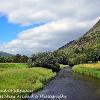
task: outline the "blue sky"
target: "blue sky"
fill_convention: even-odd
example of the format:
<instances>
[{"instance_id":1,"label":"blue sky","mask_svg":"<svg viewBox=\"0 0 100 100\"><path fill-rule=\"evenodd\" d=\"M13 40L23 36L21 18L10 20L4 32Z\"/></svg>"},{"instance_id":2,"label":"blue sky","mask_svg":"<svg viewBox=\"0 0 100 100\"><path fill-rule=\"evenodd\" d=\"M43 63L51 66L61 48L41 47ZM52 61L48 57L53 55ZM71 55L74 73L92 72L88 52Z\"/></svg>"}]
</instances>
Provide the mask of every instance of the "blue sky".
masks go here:
<instances>
[{"instance_id":1,"label":"blue sky","mask_svg":"<svg viewBox=\"0 0 100 100\"><path fill-rule=\"evenodd\" d=\"M7 18L6 16L1 16L0 19L0 43L8 42L16 38L17 38L18 33L25 30L35 27L45 24L47 22L42 23L44 22L40 23L32 23L31 25L27 26L23 26L19 24L10 23Z\"/></svg>"},{"instance_id":2,"label":"blue sky","mask_svg":"<svg viewBox=\"0 0 100 100\"><path fill-rule=\"evenodd\" d=\"M27 55L31 55L33 53L44 51L50 51L55 50L60 47L71 41L75 39L77 39L90 29L100 18L100 10L99 12L100 6L100 0L74 0L0 0L0 51L4 51L10 53L16 54L18 53Z\"/></svg>"},{"instance_id":3,"label":"blue sky","mask_svg":"<svg viewBox=\"0 0 100 100\"><path fill-rule=\"evenodd\" d=\"M8 21L6 17L7 16L3 16L1 17L0 18L0 34L1 38L0 36L0 42L7 42L17 37L17 33L23 30L25 28L18 25L19 24L8 23Z\"/></svg>"}]
</instances>

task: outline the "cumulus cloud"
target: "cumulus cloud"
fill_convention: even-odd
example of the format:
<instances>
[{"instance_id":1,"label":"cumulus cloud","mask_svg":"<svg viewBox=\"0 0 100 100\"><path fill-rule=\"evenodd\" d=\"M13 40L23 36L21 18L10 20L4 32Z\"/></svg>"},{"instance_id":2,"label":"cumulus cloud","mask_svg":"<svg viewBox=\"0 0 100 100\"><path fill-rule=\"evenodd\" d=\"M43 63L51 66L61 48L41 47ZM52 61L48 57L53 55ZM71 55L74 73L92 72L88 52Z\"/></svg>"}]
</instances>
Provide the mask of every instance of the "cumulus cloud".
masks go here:
<instances>
[{"instance_id":1,"label":"cumulus cloud","mask_svg":"<svg viewBox=\"0 0 100 100\"><path fill-rule=\"evenodd\" d=\"M88 22L87 21L85 22L76 21L71 19L61 19L63 20L54 21L38 27L31 29L30 29L23 31L20 33L19 34L17 38L3 45L1 49L5 49L7 52L16 53L31 54L32 52L53 50L58 48L59 47L72 40L72 39L76 39L77 38L81 35L83 34L81 33L86 31L86 29L90 29L89 28L92 24L96 22L96 20L95 20ZM81 31L78 30L80 29Z\"/></svg>"},{"instance_id":2,"label":"cumulus cloud","mask_svg":"<svg viewBox=\"0 0 100 100\"><path fill-rule=\"evenodd\" d=\"M0 14L3 15L7 16L9 22L12 23L23 25L29 25L35 22L43 22L47 21L48 23L42 25L31 29L25 30L19 33L17 38L7 43L1 45L0 48L2 50L6 50L7 52L16 53L21 53L28 54L33 52L42 51L54 50L68 42L79 37L80 36L90 28L96 22L100 15L99 9L100 1L98 0L74 0L30 0L0 0Z\"/></svg>"},{"instance_id":3,"label":"cumulus cloud","mask_svg":"<svg viewBox=\"0 0 100 100\"><path fill-rule=\"evenodd\" d=\"M7 0L0 0L0 12L3 13L3 14L8 16L8 18L9 22L18 23L24 25L28 25L35 21L38 22L36 21L40 21L47 20L45 21L52 20L56 20L60 18L65 18L63 17L71 18L69 17L75 18L75 17L79 19L79 20L82 19L87 20L85 19L90 19L90 18L92 19L99 16L100 13L99 10L100 1L98 0L75 0L77 1L73 0L62 0L64 1L60 0L9 0L11 1Z\"/></svg>"}]
</instances>

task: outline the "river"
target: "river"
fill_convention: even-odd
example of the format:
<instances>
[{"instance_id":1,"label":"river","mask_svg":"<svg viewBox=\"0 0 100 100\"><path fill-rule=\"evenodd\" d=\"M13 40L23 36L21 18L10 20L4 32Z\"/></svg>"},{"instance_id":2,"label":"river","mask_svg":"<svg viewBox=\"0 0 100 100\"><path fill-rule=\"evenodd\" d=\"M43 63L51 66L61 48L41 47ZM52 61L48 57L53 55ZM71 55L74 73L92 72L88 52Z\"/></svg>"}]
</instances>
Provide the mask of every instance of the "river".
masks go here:
<instances>
[{"instance_id":1,"label":"river","mask_svg":"<svg viewBox=\"0 0 100 100\"><path fill-rule=\"evenodd\" d=\"M83 75L77 74L71 72L71 68L69 67L62 69L53 80L48 83L44 88L44 89L38 92L34 93L33 92L28 100L100 100L100 80L98 79Z\"/></svg>"}]
</instances>

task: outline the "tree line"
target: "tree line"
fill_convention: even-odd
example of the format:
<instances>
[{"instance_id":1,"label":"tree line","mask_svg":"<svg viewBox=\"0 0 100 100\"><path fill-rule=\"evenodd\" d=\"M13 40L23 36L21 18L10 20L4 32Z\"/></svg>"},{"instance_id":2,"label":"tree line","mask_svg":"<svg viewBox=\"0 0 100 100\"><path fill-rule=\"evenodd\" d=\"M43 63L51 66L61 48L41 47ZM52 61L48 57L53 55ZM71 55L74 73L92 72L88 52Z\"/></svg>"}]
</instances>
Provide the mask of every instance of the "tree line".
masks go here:
<instances>
[{"instance_id":1,"label":"tree line","mask_svg":"<svg viewBox=\"0 0 100 100\"><path fill-rule=\"evenodd\" d=\"M29 67L43 67L52 69L54 71L58 71L60 70L60 66L59 65L61 64L73 66L77 64L88 63L95 63L99 61L100 61L100 45L96 45L95 47L92 46L85 48L78 49L80 48L75 48L71 50L68 52L65 50L60 50L52 52L46 52L34 54L32 56L28 61Z\"/></svg>"},{"instance_id":2,"label":"tree line","mask_svg":"<svg viewBox=\"0 0 100 100\"><path fill-rule=\"evenodd\" d=\"M27 63L28 59L29 58L25 55L16 54L15 56L10 56L6 57L4 56L0 56L0 63Z\"/></svg>"},{"instance_id":3,"label":"tree line","mask_svg":"<svg viewBox=\"0 0 100 100\"><path fill-rule=\"evenodd\" d=\"M86 47L78 48L74 48L76 47L72 48L72 47L66 50L66 49L57 50L53 52L42 52L35 54L33 54L29 59L28 57L24 55L16 54L15 56L5 57L1 56L0 59L0 63L27 63L28 61L28 66L31 67L43 67L52 69L54 71L59 71L60 69L60 64L69 65L69 66L73 66L77 64L88 63L95 63L99 61L100 61L100 44L95 44L97 45L90 45Z\"/></svg>"}]
</instances>

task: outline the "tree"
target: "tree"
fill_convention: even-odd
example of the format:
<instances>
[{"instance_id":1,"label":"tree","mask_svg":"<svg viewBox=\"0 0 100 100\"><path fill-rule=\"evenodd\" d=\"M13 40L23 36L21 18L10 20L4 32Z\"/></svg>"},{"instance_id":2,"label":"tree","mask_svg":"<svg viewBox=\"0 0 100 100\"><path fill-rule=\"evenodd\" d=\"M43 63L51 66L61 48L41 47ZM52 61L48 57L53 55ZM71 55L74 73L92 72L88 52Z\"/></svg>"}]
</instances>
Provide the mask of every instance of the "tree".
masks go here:
<instances>
[{"instance_id":1,"label":"tree","mask_svg":"<svg viewBox=\"0 0 100 100\"><path fill-rule=\"evenodd\" d=\"M35 57L33 57L28 61L29 67L42 67L52 69L54 71L59 71L60 69L60 67L58 63L57 62L58 60L54 57L53 53L49 53L51 52L47 53L42 53L44 54L40 53L36 55L33 56ZM40 55L40 56L39 57L39 55ZM32 62L32 63L31 64L31 62Z\"/></svg>"},{"instance_id":2,"label":"tree","mask_svg":"<svg viewBox=\"0 0 100 100\"><path fill-rule=\"evenodd\" d=\"M28 57L24 55L23 56L22 55L20 59L21 61L19 62L23 63L26 63L28 61Z\"/></svg>"}]
</instances>

